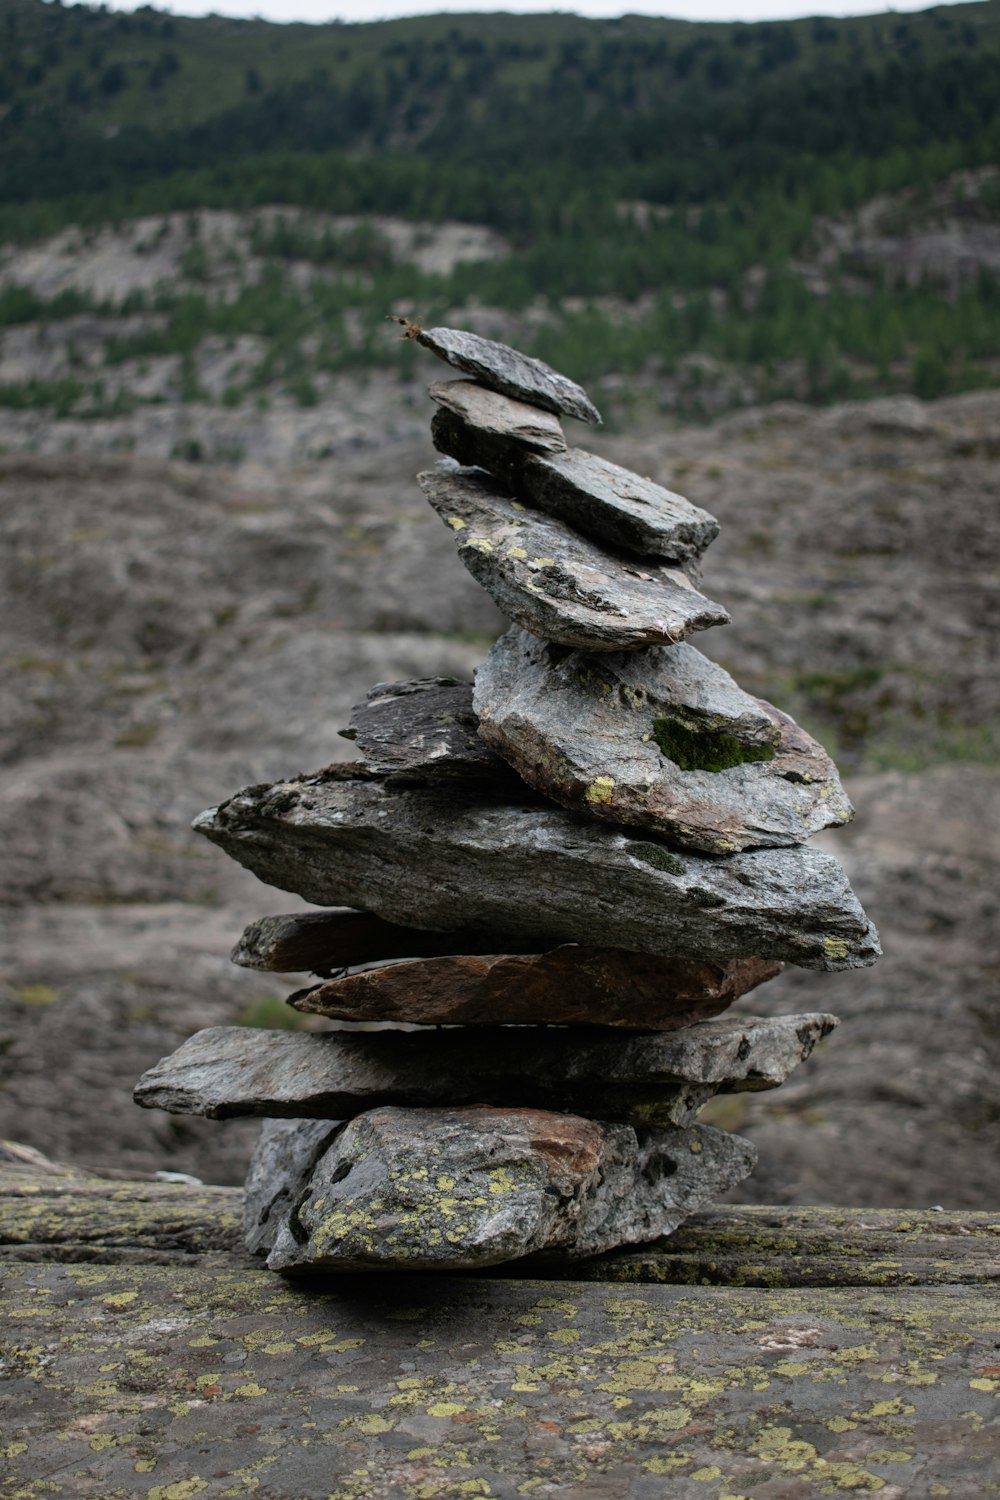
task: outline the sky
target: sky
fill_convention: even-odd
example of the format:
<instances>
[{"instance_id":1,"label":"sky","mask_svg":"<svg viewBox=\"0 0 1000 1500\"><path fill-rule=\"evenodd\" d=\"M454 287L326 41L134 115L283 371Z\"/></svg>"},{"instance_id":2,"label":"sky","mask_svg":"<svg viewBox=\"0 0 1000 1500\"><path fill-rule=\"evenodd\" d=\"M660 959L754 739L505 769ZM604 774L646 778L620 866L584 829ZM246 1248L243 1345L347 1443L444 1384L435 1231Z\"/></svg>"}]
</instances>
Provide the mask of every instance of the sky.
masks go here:
<instances>
[{"instance_id":1,"label":"sky","mask_svg":"<svg viewBox=\"0 0 1000 1500\"><path fill-rule=\"evenodd\" d=\"M273 21L371 21L402 16L445 12L502 11L535 14L559 10L592 17L615 17L624 14L643 14L704 21L750 21L788 19L812 15L845 16L889 11L908 12L929 8L933 0L897 0L891 5L879 0L816 0L810 5L789 0L562 0L443 0L172 0L152 0L156 7L178 15L199 16L211 13L236 17L258 16ZM131 11L146 0L111 0L112 10ZM961 0L942 0L948 5Z\"/></svg>"}]
</instances>

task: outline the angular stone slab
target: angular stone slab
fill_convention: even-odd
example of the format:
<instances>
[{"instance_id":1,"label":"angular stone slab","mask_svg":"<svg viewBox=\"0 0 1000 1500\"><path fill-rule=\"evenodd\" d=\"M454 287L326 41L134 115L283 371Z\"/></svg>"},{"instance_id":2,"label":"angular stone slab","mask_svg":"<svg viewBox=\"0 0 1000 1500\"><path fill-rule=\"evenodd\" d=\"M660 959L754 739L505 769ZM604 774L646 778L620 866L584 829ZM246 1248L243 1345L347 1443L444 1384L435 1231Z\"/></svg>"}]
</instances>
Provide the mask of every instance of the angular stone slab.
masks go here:
<instances>
[{"instance_id":1,"label":"angular stone slab","mask_svg":"<svg viewBox=\"0 0 1000 1500\"><path fill-rule=\"evenodd\" d=\"M500 946L509 954L532 951L531 940L513 935L469 929L443 932L404 927L364 911L336 910L265 916L249 924L229 956L234 964L259 971L290 973L306 971L322 976L351 967L387 960L428 958L456 954L494 954Z\"/></svg>"},{"instance_id":2,"label":"angular stone slab","mask_svg":"<svg viewBox=\"0 0 1000 1500\"><path fill-rule=\"evenodd\" d=\"M563 650L515 628L497 642L476 675L475 704L481 737L513 766L526 783L565 806L611 822L649 829L684 847L718 855L755 847L800 845L820 829L847 823L854 813L831 759L816 741L781 711L742 692L728 674L688 644L600 656Z\"/></svg>"},{"instance_id":3,"label":"angular stone slab","mask_svg":"<svg viewBox=\"0 0 1000 1500\"><path fill-rule=\"evenodd\" d=\"M310 1172L291 1164L286 1191L289 1207L274 1205L273 1153L266 1135L252 1164L246 1188L247 1216L275 1227L267 1265L284 1273L321 1270L455 1270L491 1266L533 1255L577 1259L626 1244L644 1243L668 1233L692 1212L734 1186L752 1170L757 1156L750 1142L708 1127L653 1131L638 1138L632 1129L544 1111L477 1109L405 1110L386 1108L366 1113L344 1127ZM315 1141L308 1123L303 1128L303 1158L311 1156ZM293 1132L281 1151L291 1156L296 1138Z\"/></svg>"},{"instance_id":4,"label":"angular stone slab","mask_svg":"<svg viewBox=\"0 0 1000 1500\"><path fill-rule=\"evenodd\" d=\"M494 395L464 382L432 386L429 393L441 405L431 424L435 447L464 465L473 465L488 470L520 498L598 541L636 553L678 560L696 560L720 532L716 519L684 498L607 460L579 449L550 448L539 455L540 442L518 412L530 409Z\"/></svg>"},{"instance_id":5,"label":"angular stone slab","mask_svg":"<svg viewBox=\"0 0 1000 1500\"><path fill-rule=\"evenodd\" d=\"M512 790L520 781L505 760L490 749L478 735L470 685L451 679L432 678L406 682L375 685L364 701L353 708L348 729L341 732L344 737L356 742L366 765L372 771L389 776L394 774L494 781Z\"/></svg>"},{"instance_id":6,"label":"angular stone slab","mask_svg":"<svg viewBox=\"0 0 1000 1500\"><path fill-rule=\"evenodd\" d=\"M781 1018L722 1017L677 1031L610 1038L587 1030L544 1027L412 1032L338 1032L325 1034L261 1031L245 1027L214 1027L198 1032L142 1076L133 1095L143 1107L219 1119L246 1116L345 1119L379 1106L508 1105L563 1110L642 1125L685 1124L713 1094L777 1087L837 1023L833 1016L812 1014Z\"/></svg>"},{"instance_id":7,"label":"angular stone slab","mask_svg":"<svg viewBox=\"0 0 1000 1500\"><path fill-rule=\"evenodd\" d=\"M468 425L474 433L483 435L484 442L494 442L498 459L512 450L522 453L563 453L568 449L559 419L554 415L468 380L432 383L427 392L442 410L436 415L451 414L463 425ZM498 469L480 459L458 458L460 462L477 464L499 477L504 477Z\"/></svg>"},{"instance_id":8,"label":"angular stone slab","mask_svg":"<svg viewBox=\"0 0 1000 1500\"><path fill-rule=\"evenodd\" d=\"M551 412L572 416L589 423L600 424L601 415L581 387L540 360L523 354L499 343L468 332L446 328L423 329L406 319L397 317L404 328L403 338L412 338L443 360L492 390Z\"/></svg>"},{"instance_id":9,"label":"angular stone slab","mask_svg":"<svg viewBox=\"0 0 1000 1500\"><path fill-rule=\"evenodd\" d=\"M299 1011L338 1019L439 1024L483 1025L555 1023L646 1030L675 1030L722 1013L741 995L779 973L783 965L770 960L746 959L719 964L660 958L619 950L566 945L542 954L461 955L398 963L339 978L292 995L287 1002Z\"/></svg>"},{"instance_id":10,"label":"angular stone slab","mask_svg":"<svg viewBox=\"0 0 1000 1500\"><path fill-rule=\"evenodd\" d=\"M561 644L599 652L628 650L680 641L694 631L729 622L728 612L702 595L681 569L613 555L554 518L529 509L509 497L500 484L477 470L434 470L417 476L428 501L454 532L461 561L511 620L536 634Z\"/></svg>"},{"instance_id":11,"label":"angular stone slab","mask_svg":"<svg viewBox=\"0 0 1000 1500\"><path fill-rule=\"evenodd\" d=\"M753 957L785 959L804 967L838 969L868 966L879 954L878 940L836 860L809 847L753 850L721 860L672 851L651 836L616 828L545 805L509 804L457 788L386 786L352 766L335 766L296 781L249 788L198 818L193 826L264 881L322 906L351 905L404 925L449 932L459 927L498 931L512 928L533 952L567 942L708 960Z\"/></svg>"}]
</instances>

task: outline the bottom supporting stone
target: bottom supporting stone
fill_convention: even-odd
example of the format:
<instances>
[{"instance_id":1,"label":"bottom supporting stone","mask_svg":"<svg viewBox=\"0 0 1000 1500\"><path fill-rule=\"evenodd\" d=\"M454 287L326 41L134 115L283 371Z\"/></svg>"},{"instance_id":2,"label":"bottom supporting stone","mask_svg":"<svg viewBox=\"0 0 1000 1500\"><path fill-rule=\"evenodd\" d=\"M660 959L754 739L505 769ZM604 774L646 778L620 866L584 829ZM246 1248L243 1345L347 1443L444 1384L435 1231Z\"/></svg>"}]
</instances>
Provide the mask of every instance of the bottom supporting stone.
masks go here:
<instances>
[{"instance_id":1,"label":"bottom supporting stone","mask_svg":"<svg viewBox=\"0 0 1000 1500\"><path fill-rule=\"evenodd\" d=\"M749 1141L703 1125L636 1133L634 1129L541 1110L488 1108L410 1109L383 1107L360 1115L345 1125L319 1120L268 1120L247 1178L245 1205L246 1242L280 1272L474 1269L532 1256L577 1259L624 1245L648 1242L673 1231L686 1217L728 1190L752 1171L757 1155Z\"/></svg>"}]
</instances>

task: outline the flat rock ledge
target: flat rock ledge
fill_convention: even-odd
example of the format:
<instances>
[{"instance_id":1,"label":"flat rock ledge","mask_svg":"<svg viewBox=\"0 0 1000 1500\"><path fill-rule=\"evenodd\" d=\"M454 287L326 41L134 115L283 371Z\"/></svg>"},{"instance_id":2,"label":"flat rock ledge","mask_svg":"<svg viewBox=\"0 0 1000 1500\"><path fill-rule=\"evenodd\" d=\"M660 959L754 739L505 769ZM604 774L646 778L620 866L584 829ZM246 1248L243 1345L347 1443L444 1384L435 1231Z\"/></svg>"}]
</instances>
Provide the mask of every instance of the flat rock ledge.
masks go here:
<instances>
[{"instance_id":1,"label":"flat rock ledge","mask_svg":"<svg viewBox=\"0 0 1000 1500\"><path fill-rule=\"evenodd\" d=\"M788 716L743 692L726 672L687 643L635 653L569 653L516 628L501 637L477 671L474 702L481 738L506 759L528 785L568 807L611 822L650 829L682 847L719 855L755 847L799 845L820 829L847 823L854 813L833 763L822 747Z\"/></svg>"},{"instance_id":2,"label":"flat rock ledge","mask_svg":"<svg viewBox=\"0 0 1000 1500\"><path fill-rule=\"evenodd\" d=\"M244 1027L212 1027L195 1034L140 1078L133 1097L145 1107L218 1119L248 1116L347 1119L379 1106L510 1105L579 1112L642 1126L686 1124L713 1094L777 1088L837 1023L835 1016L812 1014L781 1018L721 1017L677 1031L613 1037L583 1028L515 1027L471 1032L463 1028L417 1032L339 1032L320 1034L262 1031Z\"/></svg>"},{"instance_id":3,"label":"flat rock ledge","mask_svg":"<svg viewBox=\"0 0 1000 1500\"><path fill-rule=\"evenodd\" d=\"M404 960L447 955L491 955L503 950L507 955L532 952L532 943L521 936L469 929L442 932L421 930L387 921L369 912L346 910L301 912L263 916L248 925L229 956L235 965L259 971L286 973L309 972L325 978L353 967L393 960Z\"/></svg>"},{"instance_id":4,"label":"flat rock ledge","mask_svg":"<svg viewBox=\"0 0 1000 1500\"><path fill-rule=\"evenodd\" d=\"M722 860L673 851L651 836L623 830L549 806L514 805L454 788L387 786L355 766L339 766L293 781L249 788L198 818L193 826L266 883L322 906L346 905L374 913L392 923L447 932L459 927L513 932L536 950L571 942L714 962L751 957L785 960L808 968L839 969L869 966L880 953L876 936L838 863L823 852L805 847L751 850Z\"/></svg>"},{"instance_id":5,"label":"flat rock ledge","mask_svg":"<svg viewBox=\"0 0 1000 1500\"><path fill-rule=\"evenodd\" d=\"M779 973L783 965L770 960L742 959L719 964L657 957L620 950L564 945L542 954L456 955L393 963L337 978L291 995L288 1003L301 1012L345 1020L406 1022L429 1025L572 1024L641 1030L676 1030L721 1014L740 996Z\"/></svg>"},{"instance_id":6,"label":"flat rock ledge","mask_svg":"<svg viewBox=\"0 0 1000 1500\"><path fill-rule=\"evenodd\" d=\"M570 416L592 424L601 424L601 415L581 387L540 360L473 333L445 328L422 329L404 319L398 319L404 326L404 337L411 337L443 360L492 390L547 411Z\"/></svg>"},{"instance_id":7,"label":"flat rock ledge","mask_svg":"<svg viewBox=\"0 0 1000 1500\"><path fill-rule=\"evenodd\" d=\"M251 1167L244 1201L249 1244L266 1253L268 1267L282 1272L477 1269L534 1256L575 1259L666 1235L699 1207L724 1193L751 1172L757 1155L747 1140L706 1127L652 1131L638 1137L632 1129L546 1111L484 1108L419 1110L384 1108L365 1113L337 1131L327 1145L313 1122L269 1125Z\"/></svg>"},{"instance_id":8,"label":"flat rock ledge","mask_svg":"<svg viewBox=\"0 0 1000 1500\"><path fill-rule=\"evenodd\" d=\"M641 555L696 561L719 533L719 524L709 513L650 480L581 449L567 449L560 430L543 434L522 414L531 410L464 381L431 386L428 394L440 405L431 427L435 448L464 465L480 467L502 481L512 494L600 542Z\"/></svg>"},{"instance_id":9,"label":"flat rock ledge","mask_svg":"<svg viewBox=\"0 0 1000 1500\"><path fill-rule=\"evenodd\" d=\"M421 473L417 479L430 504L453 531L461 561L507 617L533 633L564 645L594 651L621 651L677 642L698 630L729 622L728 611L699 592L682 568L609 552L557 519L532 510L510 497L501 484L480 470L440 469Z\"/></svg>"}]
</instances>

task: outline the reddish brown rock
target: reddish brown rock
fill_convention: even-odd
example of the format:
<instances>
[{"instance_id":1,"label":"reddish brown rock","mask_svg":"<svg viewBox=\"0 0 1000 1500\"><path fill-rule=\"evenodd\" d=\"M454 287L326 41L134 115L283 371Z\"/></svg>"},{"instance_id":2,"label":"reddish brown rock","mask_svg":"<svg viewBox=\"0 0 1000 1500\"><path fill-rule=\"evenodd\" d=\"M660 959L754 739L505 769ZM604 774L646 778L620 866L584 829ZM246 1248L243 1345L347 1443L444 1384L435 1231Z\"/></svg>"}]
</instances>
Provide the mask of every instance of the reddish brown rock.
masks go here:
<instances>
[{"instance_id":1,"label":"reddish brown rock","mask_svg":"<svg viewBox=\"0 0 1000 1500\"><path fill-rule=\"evenodd\" d=\"M741 995L781 972L781 963L754 958L718 963L654 957L622 950L563 945L543 954L460 955L400 963L332 980L290 996L289 1003L298 1010L341 1019L472 1025L542 1022L593 1025L646 1030L675 1030L721 1013Z\"/></svg>"}]
</instances>

